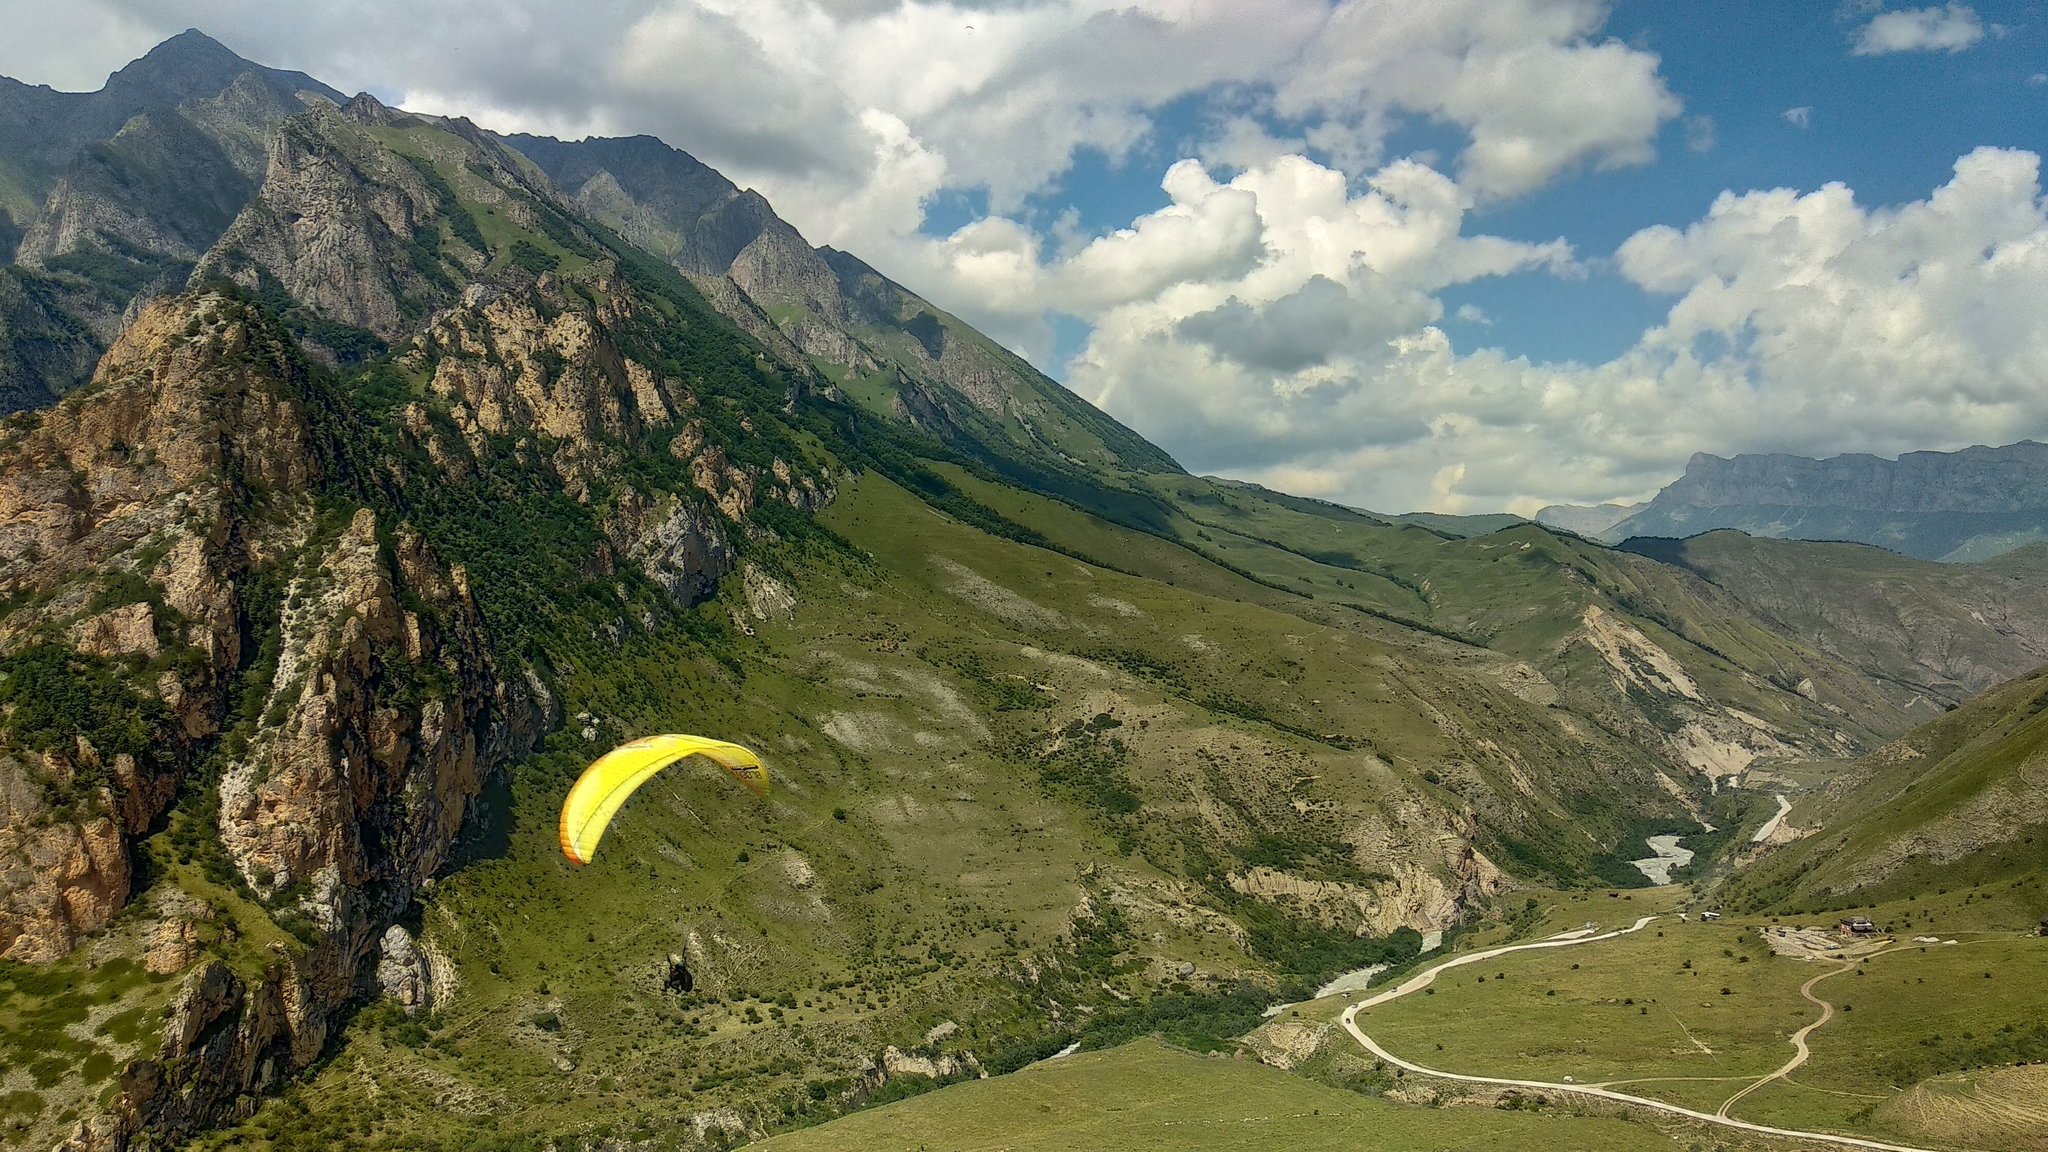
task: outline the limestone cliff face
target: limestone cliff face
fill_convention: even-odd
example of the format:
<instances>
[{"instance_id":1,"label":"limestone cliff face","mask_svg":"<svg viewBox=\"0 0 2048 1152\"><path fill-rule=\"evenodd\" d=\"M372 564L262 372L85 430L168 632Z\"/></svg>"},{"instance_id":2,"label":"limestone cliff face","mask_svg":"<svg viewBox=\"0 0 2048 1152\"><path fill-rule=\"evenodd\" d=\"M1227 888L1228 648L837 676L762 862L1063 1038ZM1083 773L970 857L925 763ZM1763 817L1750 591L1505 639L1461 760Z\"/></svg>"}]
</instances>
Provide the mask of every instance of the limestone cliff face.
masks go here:
<instances>
[{"instance_id":1,"label":"limestone cliff face","mask_svg":"<svg viewBox=\"0 0 2048 1152\"><path fill-rule=\"evenodd\" d=\"M429 389L443 401L460 443L441 435L423 404L406 409L407 427L444 471L459 476L505 441L517 452L535 452L550 444L549 464L570 497L586 503L625 467L628 452L661 451L687 468L688 489L648 497L630 486L613 490L604 524L613 554L635 564L682 603L695 602L732 570L736 555L731 538L764 498L805 510L822 509L834 496L829 479L775 458L766 468L736 462L710 438L698 398L687 386L626 353L623 343L638 326L657 322L608 262L599 262L569 278L547 273L530 286L473 283L456 306L434 315L399 362L430 381Z\"/></svg>"},{"instance_id":2,"label":"limestone cliff face","mask_svg":"<svg viewBox=\"0 0 2048 1152\"><path fill-rule=\"evenodd\" d=\"M1781 454L1747 454L1728 459L1696 453L1680 479L1663 489L1648 505L1609 530L1610 537L1689 537L1715 529L1734 528L1755 536L1865 542L1924 559L1975 562L2048 537L2048 445L2025 441L2001 447L1976 446L1955 452L1913 452L1888 460L1865 454L1847 454L1820 460Z\"/></svg>"},{"instance_id":3,"label":"limestone cliff face","mask_svg":"<svg viewBox=\"0 0 2048 1152\"><path fill-rule=\"evenodd\" d=\"M3 626L9 636L84 597L76 578L146 541L170 546L143 574L162 584L167 605L212 633L231 633L215 573L234 569L218 560L237 508L265 500L287 502L321 474L297 391L307 371L291 344L265 328L249 306L216 293L151 307L101 361L91 386L46 412L15 417L0 432L0 590L50 592L58 603L38 615L11 614ZM197 631L186 642L204 643Z\"/></svg>"},{"instance_id":4,"label":"limestone cliff face","mask_svg":"<svg viewBox=\"0 0 2048 1152\"><path fill-rule=\"evenodd\" d=\"M259 895L270 899L297 886L306 890L294 906L326 932L367 933L372 920L403 908L417 882L437 869L479 784L479 771L532 744L539 721L519 689L496 682L481 643L481 628L461 570L443 570L425 543L405 529L397 532L398 571L379 548L377 517L366 509L287 591L280 658L264 708L283 720L258 732L246 757L228 769L220 784L220 837L231 858ZM411 590L427 611L410 611L400 604L401 589ZM366 938L337 941L345 952L368 946Z\"/></svg>"},{"instance_id":5,"label":"limestone cliff face","mask_svg":"<svg viewBox=\"0 0 2048 1152\"><path fill-rule=\"evenodd\" d=\"M599 308L568 292L563 282L548 273L529 291L509 291L497 285L472 284L457 306L435 316L404 359L407 367L432 373L432 391L452 402L450 416L466 437L536 433L574 447L577 458L603 441L635 440L645 428L670 423L672 407L694 405L673 381L659 380L653 371L620 353L609 332L629 318L638 306L620 283L601 276L592 279L607 301Z\"/></svg>"},{"instance_id":6,"label":"limestone cliff face","mask_svg":"<svg viewBox=\"0 0 2048 1152\"><path fill-rule=\"evenodd\" d=\"M498 678L483 647L480 623L462 569L441 566L426 543L401 526L389 551L380 546L377 516L360 509L332 546L321 551L287 594L279 665L264 706L281 721L264 727L219 783L219 837L232 862L279 923L294 930L307 947L282 951L258 979L243 979L216 961L203 961L188 974L159 1057L130 1066L106 1133L87 1131L80 1145L113 1147L138 1131L180 1136L231 1117L237 1098L275 1085L320 1055L335 1012L352 999L383 958L393 921L442 862L486 773L532 747L555 718L524 682ZM425 611L403 607L404 592Z\"/></svg>"},{"instance_id":7,"label":"limestone cliff face","mask_svg":"<svg viewBox=\"0 0 2048 1152\"><path fill-rule=\"evenodd\" d=\"M0 941L5 941L7 958L32 962L56 959L76 945L82 933L102 928L130 896L131 868L120 825L108 814L68 820L57 819L42 796L44 774L53 770L68 775L68 766L41 764L31 769L12 757L0 763L0 795L4 795L6 826L0 829Z\"/></svg>"}]
</instances>

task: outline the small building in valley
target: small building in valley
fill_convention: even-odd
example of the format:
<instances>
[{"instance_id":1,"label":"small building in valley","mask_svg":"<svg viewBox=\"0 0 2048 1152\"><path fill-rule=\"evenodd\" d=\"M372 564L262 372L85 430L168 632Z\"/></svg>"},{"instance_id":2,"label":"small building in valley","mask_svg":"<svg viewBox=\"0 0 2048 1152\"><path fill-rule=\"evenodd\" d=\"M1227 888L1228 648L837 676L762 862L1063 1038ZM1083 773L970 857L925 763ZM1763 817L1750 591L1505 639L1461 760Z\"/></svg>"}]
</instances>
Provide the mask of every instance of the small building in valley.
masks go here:
<instances>
[{"instance_id":1,"label":"small building in valley","mask_svg":"<svg viewBox=\"0 0 2048 1152\"><path fill-rule=\"evenodd\" d=\"M1842 919L1839 927L1841 934L1845 936L1868 935L1872 934L1877 930L1874 924L1869 918L1862 916L1850 916Z\"/></svg>"}]
</instances>

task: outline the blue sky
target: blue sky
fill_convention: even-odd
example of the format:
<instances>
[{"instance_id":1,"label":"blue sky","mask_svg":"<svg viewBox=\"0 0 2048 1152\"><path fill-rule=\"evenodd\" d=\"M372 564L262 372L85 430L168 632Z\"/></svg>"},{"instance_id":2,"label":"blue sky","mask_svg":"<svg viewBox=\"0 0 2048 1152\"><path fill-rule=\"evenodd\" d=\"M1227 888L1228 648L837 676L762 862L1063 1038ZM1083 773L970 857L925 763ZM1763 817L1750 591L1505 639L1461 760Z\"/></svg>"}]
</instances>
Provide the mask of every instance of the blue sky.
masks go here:
<instances>
[{"instance_id":1,"label":"blue sky","mask_svg":"<svg viewBox=\"0 0 2048 1152\"><path fill-rule=\"evenodd\" d=\"M1660 73L1686 106L1659 134L1654 164L1581 174L1470 215L1464 231L1538 242L1564 237L1588 266L1581 277L1534 271L1467 283L1442 293L1446 330L1460 347L1490 346L1538 361L1604 362L1628 350L1645 328L1661 321L1672 299L1640 290L1606 262L1623 240L1646 226L1695 220L1722 191L1785 187L1806 190L1841 181L1868 207L1919 200L1948 179L1957 157L1982 144L2039 151L2048 143L2048 82L2029 82L2048 71L2048 3L1977 3L1972 9L1991 32L1968 50L1851 55L1853 36L1872 10L1844 5L1727 0L1627 0L1614 6L1603 32L1661 57ZM1158 176L1174 160L1197 153L1212 106L1207 93L1163 106L1146 141L1115 160L1095 149L1078 149L1071 171L1026 203L1033 218L1049 222L1071 208L1085 232L1111 231L1169 203ZM1465 142L1458 129L1413 116L1388 139L1389 154L1451 155ZM954 191L931 204L923 231L938 238L987 213L986 194ZM1086 326L1068 321L1042 365L1058 378L1086 341ZM1466 304L1479 308L1487 323L1456 318ZM1809 110L1800 124L1785 115L1798 107Z\"/></svg>"}]
</instances>

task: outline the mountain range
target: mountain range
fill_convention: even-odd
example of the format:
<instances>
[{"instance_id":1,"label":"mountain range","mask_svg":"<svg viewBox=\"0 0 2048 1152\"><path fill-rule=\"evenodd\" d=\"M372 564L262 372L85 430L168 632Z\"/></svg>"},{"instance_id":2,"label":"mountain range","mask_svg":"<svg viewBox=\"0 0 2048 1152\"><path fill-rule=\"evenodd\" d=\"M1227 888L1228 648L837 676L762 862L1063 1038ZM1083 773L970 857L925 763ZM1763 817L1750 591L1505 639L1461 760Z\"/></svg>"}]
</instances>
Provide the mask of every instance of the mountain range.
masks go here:
<instances>
[{"instance_id":1,"label":"mountain range","mask_svg":"<svg viewBox=\"0 0 2048 1152\"><path fill-rule=\"evenodd\" d=\"M1702 864L1724 865L1784 763L1865 757L2048 661L2048 546L1950 565L1865 546L1718 534L1613 547L1511 518L1385 517L1185 472L1164 452L852 254L810 246L764 199L658 140L508 137L254 65L189 31L84 95L0 86L0 176L16 260L0 272L0 605L0 1096L10 1143L118 1150L217 1130L275 1147L554 1141L725 1144L1117 1035L1238 1035L1268 1006L1343 970L1415 961L1424 936L1510 922L1524 890L1641 884L1628 852L1655 831L1726 829ZM582 765L622 740L663 730L722 734L760 750L776 785L764 804L679 768L642 790L587 869L561 859L554 813Z\"/></svg>"},{"instance_id":2,"label":"mountain range","mask_svg":"<svg viewBox=\"0 0 2048 1152\"><path fill-rule=\"evenodd\" d=\"M2025 441L1997 448L1978 446L1954 452L1914 452L1889 460L1865 454L1848 454L1820 460L1783 454L1742 455L1729 459L1699 453L1691 459L1684 475L1644 505L1550 506L1537 513L1537 521L1611 543L1634 537L1686 537L1726 528L1771 538L1869 543L1921 559L1955 562L1980 561L2048 538L2048 445Z\"/></svg>"}]
</instances>

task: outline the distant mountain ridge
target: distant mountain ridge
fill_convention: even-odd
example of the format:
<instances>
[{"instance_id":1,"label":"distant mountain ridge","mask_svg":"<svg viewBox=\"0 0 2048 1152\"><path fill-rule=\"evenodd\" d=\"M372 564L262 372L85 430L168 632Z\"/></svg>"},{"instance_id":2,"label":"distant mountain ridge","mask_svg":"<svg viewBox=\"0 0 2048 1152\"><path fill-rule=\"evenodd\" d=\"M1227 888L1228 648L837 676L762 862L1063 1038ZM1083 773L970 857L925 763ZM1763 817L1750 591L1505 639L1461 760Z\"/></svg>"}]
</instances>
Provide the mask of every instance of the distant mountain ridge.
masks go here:
<instances>
[{"instance_id":1,"label":"distant mountain ridge","mask_svg":"<svg viewBox=\"0 0 2048 1152\"><path fill-rule=\"evenodd\" d=\"M1633 537L1688 537L1726 528L1771 538L1867 543L1921 559L1963 563L1985 559L2048 537L2048 444L2024 441L2000 447L1975 446L1954 452L1913 452L1891 460L1867 454L1845 454L1821 460L1785 454L1746 454L1728 458L1696 453L1682 476L1639 510L1602 528L1594 509L1557 505L1540 511L1537 520L1613 543Z\"/></svg>"},{"instance_id":2,"label":"distant mountain ridge","mask_svg":"<svg viewBox=\"0 0 2048 1152\"><path fill-rule=\"evenodd\" d=\"M45 406L87 379L104 351L137 314L140 302L181 288L199 257L211 248L250 200L263 180L275 127L313 102L341 104L347 97L307 75L254 65L203 34L187 30L116 73L95 93L62 92L0 77L0 266L0 414Z\"/></svg>"},{"instance_id":3,"label":"distant mountain ridge","mask_svg":"<svg viewBox=\"0 0 2048 1152\"><path fill-rule=\"evenodd\" d=\"M533 162L581 211L681 270L720 311L787 361L815 371L855 402L885 417L904 420L1015 475L1109 472L1179 473L1172 457L1085 403L1017 356L848 253L810 245L757 191L740 189L718 172L655 137L593 138L571 142L517 133L498 139Z\"/></svg>"}]
</instances>

